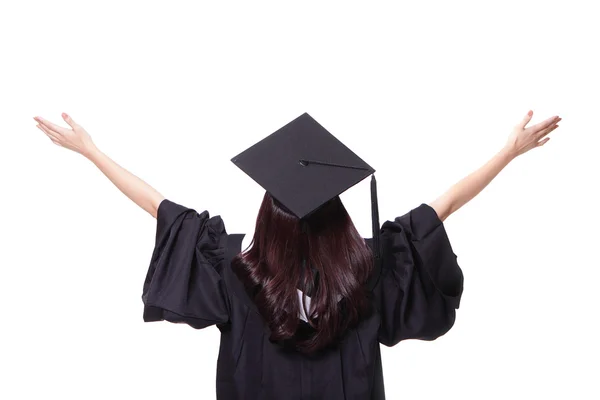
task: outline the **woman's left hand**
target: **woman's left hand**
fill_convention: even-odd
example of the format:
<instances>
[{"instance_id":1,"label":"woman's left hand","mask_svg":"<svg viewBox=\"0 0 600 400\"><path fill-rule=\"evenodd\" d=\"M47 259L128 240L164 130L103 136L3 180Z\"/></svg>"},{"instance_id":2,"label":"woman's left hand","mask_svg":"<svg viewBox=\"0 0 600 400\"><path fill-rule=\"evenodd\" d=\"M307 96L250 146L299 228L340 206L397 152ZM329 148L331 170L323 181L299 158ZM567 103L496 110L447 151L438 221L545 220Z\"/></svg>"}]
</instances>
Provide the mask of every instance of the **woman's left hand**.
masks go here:
<instances>
[{"instance_id":1,"label":"woman's left hand","mask_svg":"<svg viewBox=\"0 0 600 400\"><path fill-rule=\"evenodd\" d=\"M36 126L46 134L53 143L81 154L86 157L95 149L95 145L92 140L90 135L78 124L72 120L72 118L65 113L61 114L65 122L72 128L70 129L61 127L46 120L40 117L34 117L34 120L38 122Z\"/></svg>"},{"instance_id":2,"label":"woman's left hand","mask_svg":"<svg viewBox=\"0 0 600 400\"><path fill-rule=\"evenodd\" d=\"M513 158L525 153L534 148L542 146L549 141L550 137L546 137L549 133L558 128L558 123L563 119L558 116L552 117L532 126L526 127L532 118L533 112L530 110L519 124L516 125L506 143L504 150Z\"/></svg>"}]
</instances>

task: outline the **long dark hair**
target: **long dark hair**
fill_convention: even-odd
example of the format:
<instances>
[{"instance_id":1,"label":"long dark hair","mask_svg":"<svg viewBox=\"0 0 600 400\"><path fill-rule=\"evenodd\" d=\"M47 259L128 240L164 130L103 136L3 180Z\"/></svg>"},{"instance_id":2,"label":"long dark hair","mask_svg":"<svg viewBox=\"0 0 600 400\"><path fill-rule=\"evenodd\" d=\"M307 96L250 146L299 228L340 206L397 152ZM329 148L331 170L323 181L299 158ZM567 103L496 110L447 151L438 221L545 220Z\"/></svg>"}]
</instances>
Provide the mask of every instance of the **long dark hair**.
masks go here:
<instances>
[{"instance_id":1,"label":"long dark hair","mask_svg":"<svg viewBox=\"0 0 600 400\"><path fill-rule=\"evenodd\" d=\"M333 343L350 327L356 324L369 310L365 285L373 266L372 252L356 229L338 195L304 218L304 224L266 191L257 217L254 235L249 249L237 255L232 261L233 270L253 296L258 309L270 328L272 341L292 343L298 350L308 353L324 348ZM299 335L302 323L299 319L299 307L303 307L307 316L310 334ZM297 293L297 288L306 293L312 291L310 311L303 300L301 305Z\"/></svg>"}]
</instances>

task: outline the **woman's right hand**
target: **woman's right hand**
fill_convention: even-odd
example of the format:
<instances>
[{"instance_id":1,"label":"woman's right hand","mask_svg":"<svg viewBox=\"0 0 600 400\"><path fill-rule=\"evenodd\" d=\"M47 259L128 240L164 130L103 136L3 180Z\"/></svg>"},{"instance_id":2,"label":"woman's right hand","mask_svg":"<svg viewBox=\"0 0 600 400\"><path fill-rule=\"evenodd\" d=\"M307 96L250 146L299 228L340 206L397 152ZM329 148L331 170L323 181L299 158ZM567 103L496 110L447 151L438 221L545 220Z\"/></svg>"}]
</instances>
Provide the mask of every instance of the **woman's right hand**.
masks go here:
<instances>
[{"instance_id":1,"label":"woman's right hand","mask_svg":"<svg viewBox=\"0 0 600 400\"><path fill-rule=\"evenodd\" d=\"M529 123L533 115L533 111L529 111L520 123L515 126L512 133L509 137L505 147L506 151L514 158L534 148L542 146L551 138L546 137L551 132L558 127L557 123L562 119L557 116L549 118L535 125L526 128L527 123Z\"/></svg>"},{"instance_id":2,"label":"woman's right hand","mask_svg":"<svg viewBox=\"0 0 600 400\"><path fill-rule=\"evenodd\" d=\"M34 120L38 123L37 127L47 135L54 144L76 152L88 158L95 148L95 146L89 134L67 114L63 112L62 116L65 121L71 128L71 129L61 127L46 120L40 117L34 117Z\"/></svg>"}]
</instances>

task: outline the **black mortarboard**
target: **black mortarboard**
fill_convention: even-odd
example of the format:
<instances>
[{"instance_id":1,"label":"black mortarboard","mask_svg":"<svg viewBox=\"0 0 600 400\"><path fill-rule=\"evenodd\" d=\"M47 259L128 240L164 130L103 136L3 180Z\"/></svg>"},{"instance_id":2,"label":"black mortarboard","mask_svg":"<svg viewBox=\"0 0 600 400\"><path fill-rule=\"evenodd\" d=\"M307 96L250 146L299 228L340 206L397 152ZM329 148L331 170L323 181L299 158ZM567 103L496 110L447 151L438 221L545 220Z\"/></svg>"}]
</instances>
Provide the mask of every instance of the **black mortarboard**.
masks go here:
<instances>
[{"instance_id":1,"label":"black mortarboard","mask_svg":"<svg viewBox=\"0 0 600 400\"><path fill-rule=\"evenodd\" d=\"M273 196L277 200L301 220L325 203L371 175L371 192L374 256L379 262L379 222L377 201L376 182L374 175L375 170L329 132L308 114L304 113L273 133L231 159L234 163Z\"/></svg>"}]
</instances>

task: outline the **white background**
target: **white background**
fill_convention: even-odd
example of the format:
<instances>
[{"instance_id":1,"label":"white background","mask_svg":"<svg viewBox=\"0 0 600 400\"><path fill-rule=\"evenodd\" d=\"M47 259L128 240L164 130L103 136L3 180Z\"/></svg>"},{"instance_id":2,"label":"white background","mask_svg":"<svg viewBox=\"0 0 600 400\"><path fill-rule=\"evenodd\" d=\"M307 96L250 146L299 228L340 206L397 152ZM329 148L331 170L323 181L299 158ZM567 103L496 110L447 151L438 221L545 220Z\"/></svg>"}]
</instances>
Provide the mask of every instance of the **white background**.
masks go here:
<instances>
[{"instance_id":1,"label":"white background","mask_svg":"<svg viewBox=\"0 0 600 400\"><path fill-rule=\"evenodd\" d=\"M198 331L184 325L142 322L141 290L154 244L155 220L118 191L85 157L56 146L35 126L35 114L65 126L59 114L66 111L91 134L99 149L177 203L223 216L228 231L251 234L263 190L230 162L230 158L306 111L377 170L381 220L391 219L435 198L461 178L482 165L502 147L511 129L531 108L534 112L532 124L557 114L563 118L548 144L514 160L482 193L444 222L465 277L464 293L454 329L431 343L412 340L382 350L388 399L466 399L599 398L598 294L598 118L599 100L598 15L586 2L425 2L223 2L143 1L64 2L3 1L0 7L0 86L2 213L0 399L215 399L215 371L219 336L216 327ZM361 234L370 237L369 179L341 195Z\"/></svg>"}]
</instances>

